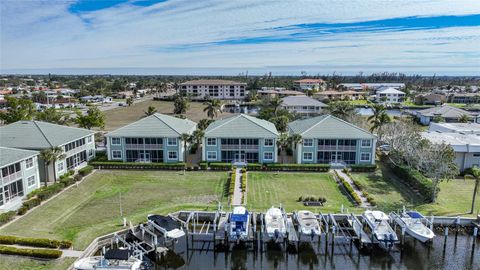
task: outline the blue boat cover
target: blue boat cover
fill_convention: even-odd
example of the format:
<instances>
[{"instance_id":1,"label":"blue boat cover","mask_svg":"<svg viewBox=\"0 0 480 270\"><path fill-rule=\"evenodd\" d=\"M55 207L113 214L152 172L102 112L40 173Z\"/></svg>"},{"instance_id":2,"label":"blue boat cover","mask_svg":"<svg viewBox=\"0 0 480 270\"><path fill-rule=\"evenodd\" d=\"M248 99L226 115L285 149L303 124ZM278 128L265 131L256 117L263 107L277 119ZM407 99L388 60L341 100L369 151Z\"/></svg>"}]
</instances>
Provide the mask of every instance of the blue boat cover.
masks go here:
<instances>
[{"instance_id":1,"label":"blue boat cover","mask_svg":"<svg viewBox=\"0 0 480 270\"><path fill-rule=\"evenodd\" d=\"M412 218L418 218L416 219L424 218L423 215L422 215L419 213L415 211L410 211L405 213Z\"/></svg>"},{"instance_id":2,"label":"blue boat cover","mask_svg":"<svg viewBox=\"0 0 480 270\"><path fill-rule=\"evenodd\" d=\"M243 215L237 214L233 214L230 216L231 220L231 221L236 222L247 222L248 218L248 213L246 214L241 214Z\"/></svg>"}]
</instances>

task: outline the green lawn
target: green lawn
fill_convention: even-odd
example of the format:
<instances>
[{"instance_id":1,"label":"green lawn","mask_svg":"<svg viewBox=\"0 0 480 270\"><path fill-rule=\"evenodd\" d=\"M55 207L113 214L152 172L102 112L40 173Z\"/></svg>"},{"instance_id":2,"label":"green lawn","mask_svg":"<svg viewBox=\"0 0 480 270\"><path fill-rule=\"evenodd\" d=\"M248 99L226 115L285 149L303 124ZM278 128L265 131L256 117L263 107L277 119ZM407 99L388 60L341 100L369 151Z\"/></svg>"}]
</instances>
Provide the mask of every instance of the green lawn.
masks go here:
<instances>
[{"instance_id":1,"label":"green lawn","mask_svg":"<svg viewBox=\"0 0 480 270\"><path fill-rule=\"evenodd\" d=\"M0 255L0 270L11 270L15 269L30 270L64 270L68 268L75 260L75 258L62 258L54 260L38 260L26 257L15 256L5 255Z\"/></svg>"},{"instance_id":2,"label":"green lawn","mask_svg":"<svg viewBox=\"0 0 480 270\"><path fill-rule=\"evenodd\" d=\"M187 172L184 176L181 172L171 171L99 171L77 187L73 187L56 198L42 205L21 219L0 230L0 234L72 240L74 244L74 249L83 249L96 237L121 229L122 220L120 216L120 193L121 193L123 213L134 224L146 219L147 214L158 213L166 213L182 209L214 209L217 200L223 200L222 195L227 176L225 172Z\"/></svg>"},{"instance_id":3,"label":"green lawn","mask_svg":"<svg viewBox=\"0 0 480 270\"><path fill-rule=\"evenodd\" d=\"M347 208L352 210L353 206L346 196L342 194L339 187L333 178L331 174L325 173L276 173L250 172L248 176L248 192L247 203L250 210L266 210L273 205L277 206L281 203L288 211L303 209L309 209L314 211L331 212L339 212L342 204ZM321 196L327 199L326 205L322 207L305 207L300 203L296 202L300 196L313 196L317 198Z\"/></svg>"}]
</instances>

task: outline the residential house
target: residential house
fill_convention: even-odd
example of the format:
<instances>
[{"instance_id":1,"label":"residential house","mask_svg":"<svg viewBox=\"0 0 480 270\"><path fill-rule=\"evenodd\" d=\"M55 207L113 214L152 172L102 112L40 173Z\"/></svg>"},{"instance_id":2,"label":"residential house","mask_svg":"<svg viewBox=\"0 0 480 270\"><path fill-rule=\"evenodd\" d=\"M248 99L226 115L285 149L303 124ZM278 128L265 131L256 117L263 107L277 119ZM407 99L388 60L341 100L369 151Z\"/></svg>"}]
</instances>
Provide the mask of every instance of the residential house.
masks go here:
<instances>
[{"instance_id":1,"label":"residential house","mask_svg":"<svg viewBox=\"0 0 480 270\"><path fill-rule=\"evenodd\" d=\"M401 91L390 87L385 89L377 91L376 94L376 101L380 103L392 104L396 103L400 103L404 101L405 97L405 93Z\"/></svg>"},{"instance_id":2,"label":"residential house","mask_svg":"<svg viewBox=\"0 0 480 270\"><path fill-rule=\"evenodd\" d=\"M0 147L0 213L18 209L21 205L23 199L32 191L40 187L40 182L38 166L38 161L37 161L39 152L35 151L3 147Z\"/></svg>"},{"instance_id":3,"label":"residential house","mask_svg":"<svg viewBox=\"0 0 480 270\"><path fill-rule=\"evenodd\" d=\"M429 126L429 131L443 132L448 133L454 133L469 134L480 135L480 124L476 123L437 123L431 122Z\"/></svg>"},{"instance_id":4,"label":"residential house","mask_svg":"<svg viewBox=\"0 0 480 270\"><path fill-rule=\"evenodd\" d=\"M296 163L309 164L307 163L326 164L332 164L332 166L342 166L354 164L375 164L375 151L377 139L375 135L352 124L331 115L324 115L302 120L297 120L288 124L288 130L289 134L299 134L303 141L293 146L294 152L294 156Z\"/></svg>"},{"instance_id":5,"label":"residential house","mask_svg":"<svg viewBox=\"0 0 480 270\"><path fill-rule=\"evenodd\" d=\"M458 119L464 115L468 115L471 122L477 122L478 114L474 113L458 108L446 105L441 105L443 106L439 106L427 109L421 110L416 112L416 114L419 119L421 124L426 125L430 124L431 121L436 117L440 117L447 122L458 122Z\"/></svg>"},{"instance_id":6,"label":"residential house","mask_svg":"<svg viewBox=\"0 0 480 270\"><path fill-rule=\"evenodd\" d=\"M364 91L365 89L365 87L360 83L341 83L343 84L339 84L339 88L343 88L344 90L357 91Z\"/></svg>"},{"instance_id":7,"label":"residential house","mask_svg":"<svg viewBox=\"0 0 480 270\"><path fill-rule=\"evenodd\" d=\"M261 88L263 89L257 91L257 94L261 97L277 98L282 98L288 96L302 96L306 94L303 92L291 90L281 89L274 88L276 89Z\"/></svg>"},{"instance_id":8,"label":"residential house","mask_svg":"<svg viewBox=\"0 0 480 270\"><path fill-rule=\"evenodd\" d=\"M206 80L194 80L185 82L180 84L181 91L192 96L193 99L209 99L209 98L225 100L244 100L247 92L246 89L247 84L242 82L238 82L226 80Z\"/></svg>"},{"instance_id":9,"label":"residential house","mask_svg":"<svg viewBox=\"0 0 480 270\"><path fill-rule=\"evenodd\" d=\"M48 166L48 173L46 170L45 161L39 157L39 170L41 180L45 179L54 180L54 175L58 177L68 172L68 170L77 170L87 165L88 160L92 159L95 155L95 147L94 132L89 130L38 121L19 121L0 128L0 146L30 150L40 151L54 147L61 147L66 157L53 163Z\"/></svg>"},{"instance_id":10,"label":"residential house","mask_svg":"<svg viewBox=\"0 0 480 270\"><path fill-rule=\"evenodd\" d=\"M365 95L365 93L349 90L347 91L328 91L318 92L313 94L313 97L320 100L357 100L362 99Z\"/></svg>"},{"instance_id":11,"label":"residential house","mask_svg":"<svg viewBox=\"0 0 480 270\"><path fill-rule=\"evenodd\" d=\"M302 80L297 80L293 82L293 86L296 90L303 91L310 90L317 91L321 91L325 90L326 83L324 80L320 79L300 79Z\"/></svg>"},{"instance_id":12,"label":"residential house","mask_svg":"<svg viewBox=\"0 0 480 270\"><path fill-rule=\"evenodd\" d=\"M126 162L160 162L171 163L184 161L184 151L189 150L184 148L184 144L180 136L185 133L191 135L196 128L196 124L192 121L158 113L154 114L127 125L109 133L106 135L107 155L109 160L116 160Z\"/></svg>"},{"instance_id":13,"label":"residential house","mask_svg":"<svg viewBox=\"0 0 480 270\"><path fill-rule=\"evenodd\" d=\"M302 95L304 96L290 96L282 98L282 107L290 112L295 113L309 115L316 114L320 114L323 108L327 107L327 105L315 99Z\"/></svg>"},{"instance_id":14,"label":"residential house","mask_svg":"<svg viewBox=\"0 0 480 270\"><path fill-rule=\"evenodd\" d=\"M367 90L371 90L376 91L381 89L379 88L384 88L382 89L388 88L401 89L405 88L405 84L403 83L362 83L362 86Z\"/></svg>"},{"instance_id":15,"label":"residential house","mask_svg":"<svg viewBox=\"0 0 480 270\"><path fill-rule=\"evenodd\" d=\"M415 104L424 105L441 105L445 103L446 101L446 96L441 94L429 93L428 94L424 94L418 95L415 97Z\"/></svg>"},{"instance_id":16,"label":"residential house","mask_svg":"<svg viewBox=\"0 0 480 270\"><path fill-rule=\"evenodd\" d=\"M449 102L453 103L472 104L476 103L480 103L480 93L454 93L456 94L452 94L449 98Z\"/></svg>"},{"instance_id":17,"label":"residential house","mask_svg":"<svg viewBox=\"0 0 480 270\"><path fill-rule=\"evenodd\" d=\"M212 162L232 162L237 161L255 163L273 163L277 162L277 149L276 145L279 134L274 124L268 121L260 119L244 114L239 114L216 121L209 125L205 132L203 140L202 160Z\"/></svg>"}]
</instances>

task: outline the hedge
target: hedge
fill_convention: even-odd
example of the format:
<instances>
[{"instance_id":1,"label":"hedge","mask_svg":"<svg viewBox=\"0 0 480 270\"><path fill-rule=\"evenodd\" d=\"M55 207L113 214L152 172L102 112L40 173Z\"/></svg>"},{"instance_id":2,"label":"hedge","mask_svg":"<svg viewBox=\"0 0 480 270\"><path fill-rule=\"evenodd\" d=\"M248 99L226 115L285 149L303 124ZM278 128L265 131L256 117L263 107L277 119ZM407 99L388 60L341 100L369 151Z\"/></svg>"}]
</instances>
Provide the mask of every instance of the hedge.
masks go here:
<instances>
[{"instance_id":1,"label":"hedge","mask_svg":"<svg viewBox=\"0 0 480 270\"><path fill-rule=\"evenodd\" d=\"M209 167L211 170L220 171L230 170L232 168L232 164L231 163L215 162L211 162L210 164L209 162Z\"/></svg>"},{"instance_id":2,"label":"hedge","mask_svg":"<svg viewBox=\"0 0 480 270\"><path fill-rule=\"evenodd\" d=\"M200 162L199 165L201 170L207 170L208 168L208 162Z\"/></svg>"},{"instance_id":3,"label":"hedge","mask_svg":"<svg viewBox=\"0 0 480 270\"><path fill-rule=\"evenodd\" d=\"M36 195L41 201L47 200L48 199L54 195L58 193L65 187L63 183L58 182L58 183L53 184L46 187L42 187Z\"/></svg>"},{"instance_id":4,"label":"hedge","mask_svg":"<svg viewBox=\"0 0 480 270\"><path fill-rule=\"evenodd\" d=\"M258 171L262 170L264 166L262 164L256 163L247 163L247 169L251 171Z\"/></svg>"},{"instance_id":5,"label":"hedge","mask_svg":"<svg viewBox=\"0 0 480 270\"><path fill-rule=\"evenodd\" d=\"M434 188L431 180L424 176L418 171L410 168L404 165L398 165L390 164L391 169L395 173L398 178L402 179L415 189L417 189L422 196L429 202L431 202L433 192ZM437 195L440 188L437 188Z\"/></svg>"},{"instance_id":6,"label":"hedge","mask_svg":"<svg viewBox=\"0 0 480 270\"><path fill-rule=\"evenodd\" d=\"M338 178L341 182L342 184L348 192L352 197L356 203L360 205L362 204L362 200L361 199L353 189L353 187L342 177L336 173L336 170L335 173Z\"/></svg>"},{"instance_id":7,"label":"hedge","mask_svg":"<svg viewBox=\"0 0 480 270\"><path fill-rule=\"evenodd\" d=\"M13 219L13 218L16 214L16 212L14 211L10 211L8 212L7 212L0 214L0 225L2 225L8 222Z\"/></svg>"},{"instance_id":8,"label":"hedge","mask_svg":"<svg viewBox=\"0 0 480 270\"><path fill-rule=\"evenodd\" d=\"M330 169L330 165L326 164L287 164L275 163L273 164L265 164L265 170L270 171L311 171L322 172L326 172Z\"/></svg>"},{"instance_id":9,"label":"hedge","mask_svg":"<svg viewBox=\"0 0 480 270\"><path fill-rule=\"evenodd\" d=\"M377 165L367 164L354 164L349 166L352 172L373 172L377 169Z\"/></svg>"},{"instance_id":10,"label":"hedge","mask_svg":"<svg viewBox=\"0 0 480 270\"><path fill-rule=\"evenodd\" d=\"M85 176L91 173L93 170L94 169L93 166L89 165L86 166L78 171L78 174L84 176Z\"/></svg>"},{"instance_id":11,"label":"hedge","mask_svg":"<svg viewBox=\"0 0 480 270\"><path fill-rule=\"evenodd\" d=\"M42 238L28 238L12 236L8 236L0 235L0 244L13 245L18 245L35 247L54 248L69 248L73 245L71 241L66 241L54 240Z\"/></svg>"},{"instance_id":12,"label":"hedge","mask_svg":"<svg viewBox=\"0 0 480 270\"><path fill-rule=\"evenodd\" d=\"M155 170L185 170L185 163L147 163L125 162L114 162L110 161L106 162L93 162L89 164L95 168L110 169L132 169Z\"/></svg>"},{"instance_id":13,"label":"hedge","mask_svg":"<svg viewBox=\"0 0 480 270\"><path fill-rule=\"evenodd\" d=\"M39 258L54 259L61 257L62 253L63 252L59 250L45 249L28 249L18 248L7 246L0 246L0 254L15 255L23 256L27 256Z\"/></svg>"}]
</instances>

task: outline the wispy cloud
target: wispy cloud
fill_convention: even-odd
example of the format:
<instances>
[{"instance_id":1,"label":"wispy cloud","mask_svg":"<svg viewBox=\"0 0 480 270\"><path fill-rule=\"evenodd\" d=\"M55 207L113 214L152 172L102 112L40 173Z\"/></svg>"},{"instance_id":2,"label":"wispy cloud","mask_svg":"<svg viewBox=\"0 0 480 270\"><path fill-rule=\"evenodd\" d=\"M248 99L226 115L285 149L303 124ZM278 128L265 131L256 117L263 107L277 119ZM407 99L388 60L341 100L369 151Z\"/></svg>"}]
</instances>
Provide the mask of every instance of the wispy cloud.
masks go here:
<instances>
[{"instance_id":1,"label":"wispy cloud","mask_svg":"<svg viewBox=\"0 0 480 270\"><path fill-rule=\"evenodd\" d=\"M371 1L354 0L350 1L302 1L292 0L278 1L264 0L223 1L219 0L195 1L172 0L168 1L138 0L112 1L66 1L5 0L0 2L1 15L0 66L3 72L15 69L62 68L104 68L127 67L148 68L161 67L173 70L203 68L215 68L229 70L249 69L263 72L268 69L286 72L288 66L291 73L298 73L302 70L310 70L315 73L395 70L405 72L443 73L457 73L463 69L465 73L480 74L478 47L480 43L480 2L475 0Z\"/></svg>"}]
</instances>

